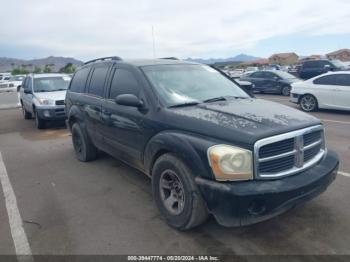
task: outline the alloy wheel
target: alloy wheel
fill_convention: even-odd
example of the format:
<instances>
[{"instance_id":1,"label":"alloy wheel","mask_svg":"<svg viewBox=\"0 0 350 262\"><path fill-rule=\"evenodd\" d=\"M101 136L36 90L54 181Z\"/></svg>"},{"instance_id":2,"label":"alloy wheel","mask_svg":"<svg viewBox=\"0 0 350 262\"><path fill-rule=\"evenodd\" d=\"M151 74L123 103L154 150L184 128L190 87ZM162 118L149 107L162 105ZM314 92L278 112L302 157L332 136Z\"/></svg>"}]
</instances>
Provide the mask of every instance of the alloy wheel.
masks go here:
<instances>
[{"instance_id":1,"label":"alloy wheel","mask_svg":"<svg viewBox=\"0 0 350 262\"><path fill-rule=\"evenodd\" d=\"M301 107L304 111L308 111L309 112L315 110L315 109L317 105L316 99L312 96L310 95L306 95L302 97L300 103Z\"/></svg>"}]
</instances>

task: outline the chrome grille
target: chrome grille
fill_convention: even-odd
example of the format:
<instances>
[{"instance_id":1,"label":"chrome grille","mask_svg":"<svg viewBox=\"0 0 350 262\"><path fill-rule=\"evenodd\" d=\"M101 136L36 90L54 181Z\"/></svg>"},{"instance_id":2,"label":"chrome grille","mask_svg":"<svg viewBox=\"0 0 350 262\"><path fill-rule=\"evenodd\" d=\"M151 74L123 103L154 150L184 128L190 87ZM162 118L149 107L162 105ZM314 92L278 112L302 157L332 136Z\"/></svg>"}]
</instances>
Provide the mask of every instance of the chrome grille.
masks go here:
<instances>
[{"instance_id":1,"label":"chrome grille","mask_svg":"<svg viewBox=\"0 0 350 262\"><path fill-rule=\"evenodd\" d=\"M64 105L64 100L56 100L56 103L54 104L59 105Z\"/></svg>"},{"instance_id":2,"label":"chrome grille","mask_svg":"<svg viewBox=\"0 0 350 262\"><path fill-rule=\"evenodd\" d=\"M323 156L325 152L324 133L322 125L311 127L263 139L256 142L254 148L254 158L255 174L257 178L276 178L294 174L312 166L318 162Z\"/></svg>"}]
</instances>

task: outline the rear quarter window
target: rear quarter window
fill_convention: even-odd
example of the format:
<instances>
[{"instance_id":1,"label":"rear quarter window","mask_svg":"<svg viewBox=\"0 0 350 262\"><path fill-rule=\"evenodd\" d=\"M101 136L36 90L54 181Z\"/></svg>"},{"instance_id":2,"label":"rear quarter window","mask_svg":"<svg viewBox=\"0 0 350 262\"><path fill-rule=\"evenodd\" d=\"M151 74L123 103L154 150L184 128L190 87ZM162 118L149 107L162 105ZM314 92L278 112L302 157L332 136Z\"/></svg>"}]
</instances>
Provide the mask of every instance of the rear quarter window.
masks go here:
<instances>
[{"instance_id":1,"label":"rear quarter window","mask_svg":"<svg viewBox=\"0 0 350 262\"><path fill-rule=\"evenodd\" d=\"M79 93L84 92L85 87L88 76L90 71L90 67L86 68L84 68L80 70L75 73L72 80L71 79L70 91Z\"/></svg>"}]
</instances>

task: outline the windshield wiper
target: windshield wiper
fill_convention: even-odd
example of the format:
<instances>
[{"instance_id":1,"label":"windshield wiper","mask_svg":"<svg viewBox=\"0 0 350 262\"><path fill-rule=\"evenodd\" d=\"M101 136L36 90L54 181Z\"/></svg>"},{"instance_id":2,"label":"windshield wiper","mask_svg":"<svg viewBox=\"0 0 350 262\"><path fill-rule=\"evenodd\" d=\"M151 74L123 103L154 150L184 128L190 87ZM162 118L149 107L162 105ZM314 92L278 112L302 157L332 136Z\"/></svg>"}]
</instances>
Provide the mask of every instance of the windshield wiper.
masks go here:
<instances>
[{"instance_id":1,"label":"windshield wiper","mask_svg":"<svg viewBox=\"0 0 350 262\"><path fill-rule=\"evenodd\" d=\"M228 101L226 100L228 99L223 96L219 96L221 97L216 97L204 100L203 102L205 103L209 103L219 101Z\"/></svg>"},{"instance_id":2,"label":"windshield wiper","mask_svg":"<svg viewBox=\"0 0 350 262\"><path fill-rule=\"evenodd\" d=\"M182 107L191 106L197 105L200 103L196 101L190 101L192 102L187 102L179 104L177 104L167 107L170 108Z\"/></svg>"}]
</instances>

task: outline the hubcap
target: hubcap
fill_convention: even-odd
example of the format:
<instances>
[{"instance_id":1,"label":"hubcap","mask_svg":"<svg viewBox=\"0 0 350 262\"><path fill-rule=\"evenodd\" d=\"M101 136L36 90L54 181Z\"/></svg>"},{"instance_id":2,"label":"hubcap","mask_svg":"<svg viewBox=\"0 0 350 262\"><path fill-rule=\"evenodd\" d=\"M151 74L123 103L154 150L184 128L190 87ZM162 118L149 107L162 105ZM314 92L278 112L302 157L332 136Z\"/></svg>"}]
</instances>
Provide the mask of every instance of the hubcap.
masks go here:
<instances>
[{"instance_id":1,"label":"hubcap","mask_svg":"<svg viewBox=\"0 0 350 262\"><path fill-rule=\"evenodd\" d=\"M160 191L161 199L166 209L173 215L179 215L183 211L185 203L185 197L183 184L177 174L173 171L168 169L163 172L160 177L159 189Z\"/></svg>"},{"instance_id":2,"label":"hubcap","mask_svg":"<svg viewBox=\"0 0 350 262\"><path fill-rule=\"evenodd\" d=\"M316 102L314 98L310 96L304 96L301 101L301 105L304 110L307 111L311 111L315 108L316 104Z\"/></svg>"},{"instance_id":3,"label":"hubcap","mask_svg":"<svg viewBox=\"0 0 350 262\"><path fill-rule=\"evenodd\" d=\"M283 89L283 93L282 91L283 95L288 96L290 92L289 89L289 87L284 87Z\"/></svg>"}]
</instances>

